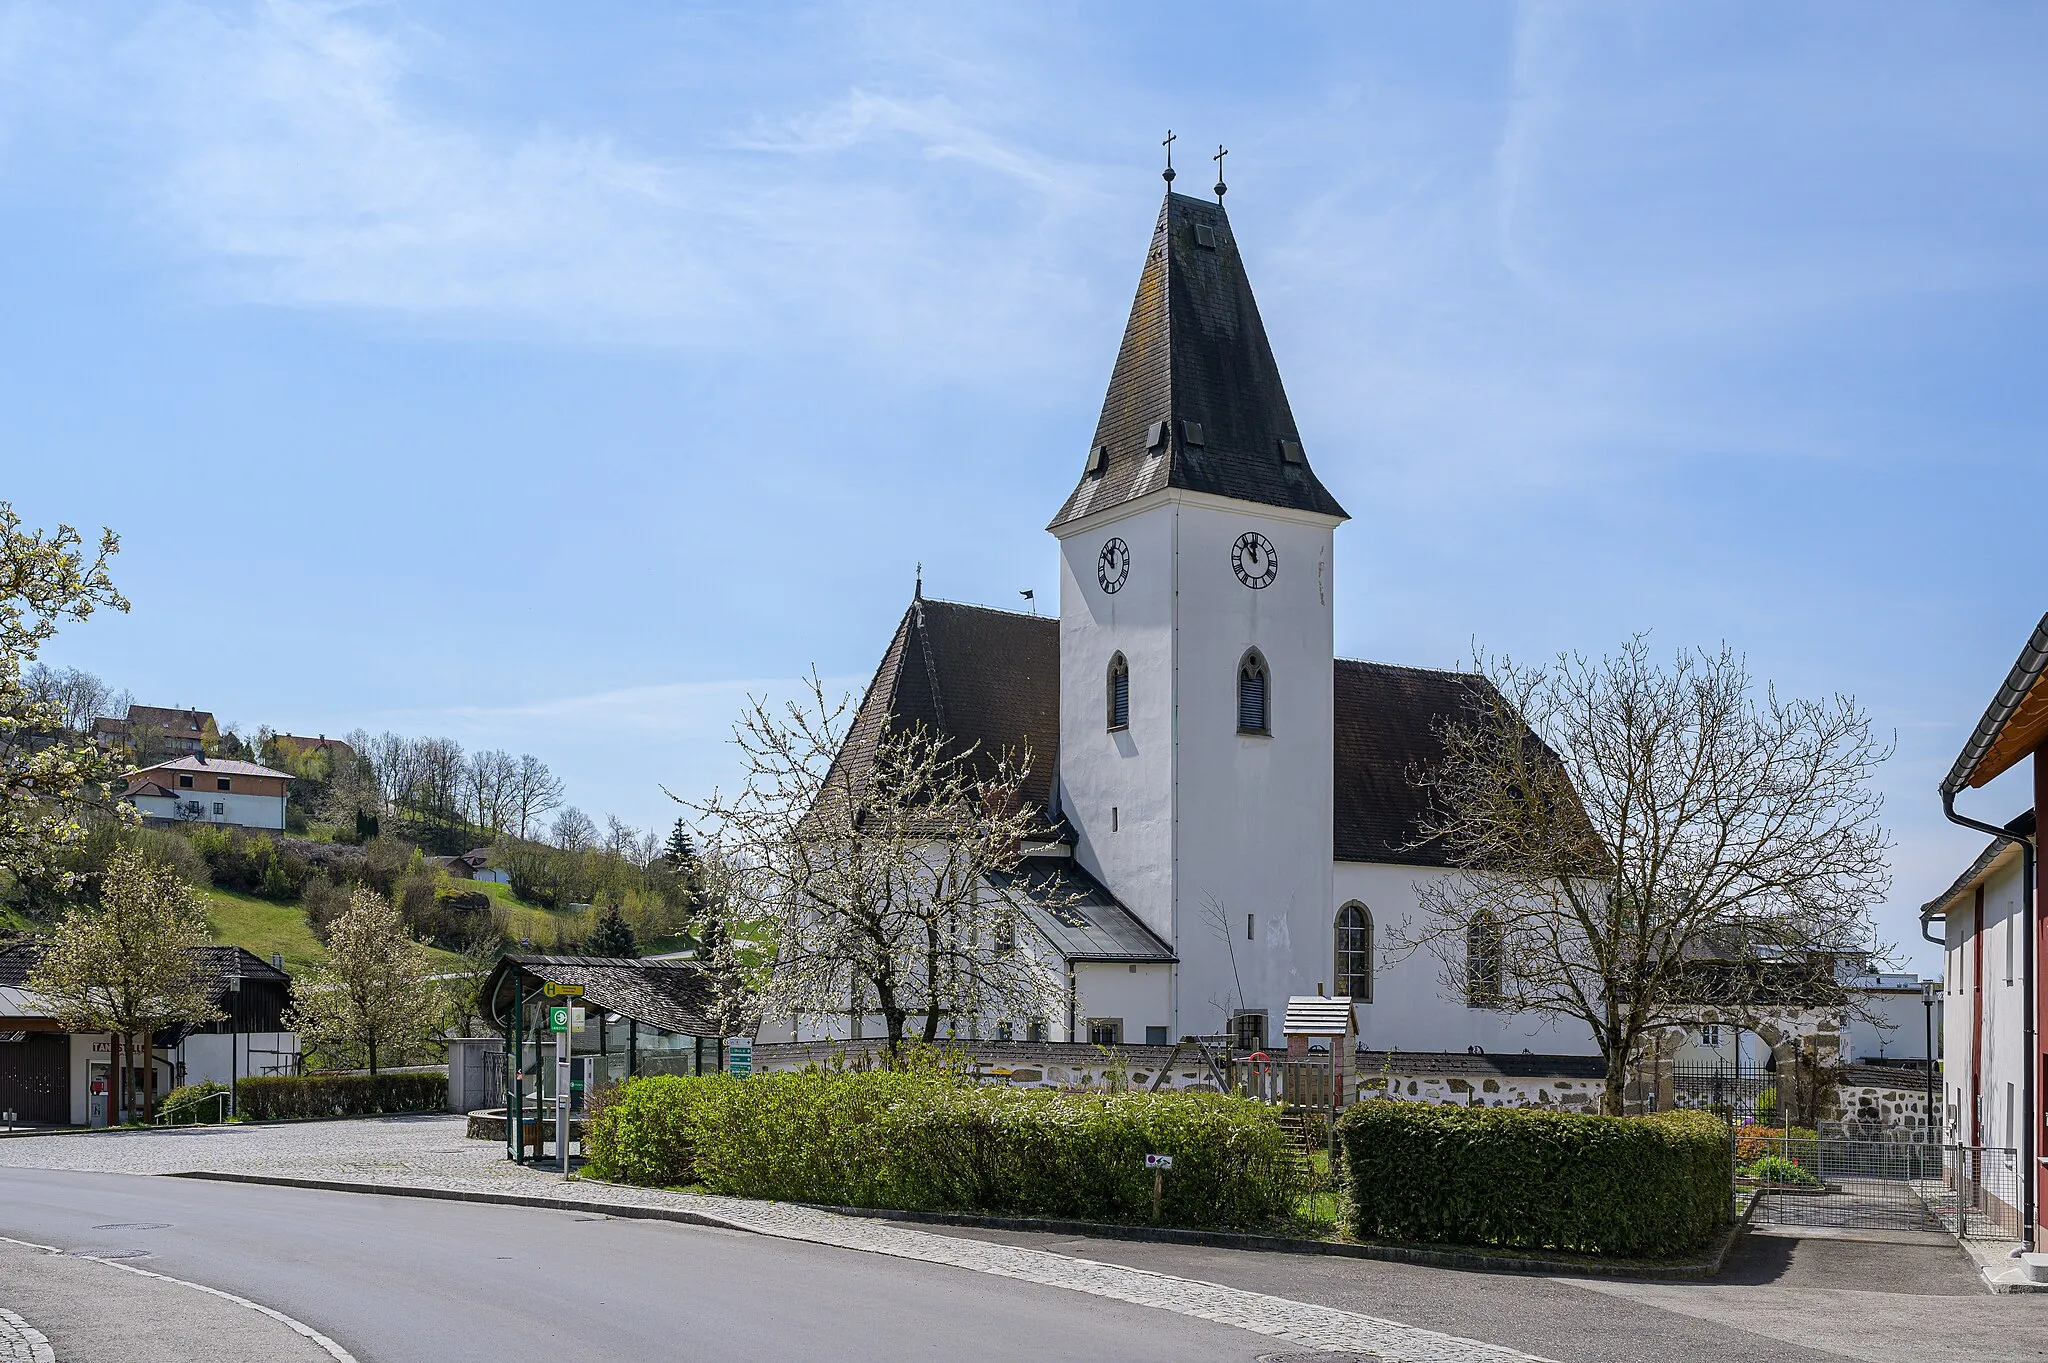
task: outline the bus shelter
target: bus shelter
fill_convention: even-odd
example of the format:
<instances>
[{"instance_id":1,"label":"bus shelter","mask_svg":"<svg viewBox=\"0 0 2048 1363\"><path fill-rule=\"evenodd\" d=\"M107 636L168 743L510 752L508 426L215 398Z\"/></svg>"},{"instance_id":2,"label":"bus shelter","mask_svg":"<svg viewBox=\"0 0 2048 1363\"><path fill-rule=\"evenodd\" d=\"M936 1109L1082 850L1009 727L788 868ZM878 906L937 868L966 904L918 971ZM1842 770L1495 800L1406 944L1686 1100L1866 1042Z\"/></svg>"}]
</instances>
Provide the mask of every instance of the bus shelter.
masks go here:
<instances>
[{"instance_id":1,"label":"bus shelter","mask_svg":"<svg viewBox=\"0 0 2048 1363\"><path fill-rule=\"evenodd\" d=\"M521 1161L538 1152L546 1113L555 1100L558 1048L565 1048L570 1061L571 1112L582 1112L586 1093L635 1075L716 1073L726 1068L727 1039L713 1019L716 987L699 962L507 953L487 977L481 994L486 1020L505 1037L508 1156ZM569 1007L569 1030L560 1033L549 1030L549 1005ZM551 997L550 985L581 990L572 997Z\"/></svg>"}]
</instances>

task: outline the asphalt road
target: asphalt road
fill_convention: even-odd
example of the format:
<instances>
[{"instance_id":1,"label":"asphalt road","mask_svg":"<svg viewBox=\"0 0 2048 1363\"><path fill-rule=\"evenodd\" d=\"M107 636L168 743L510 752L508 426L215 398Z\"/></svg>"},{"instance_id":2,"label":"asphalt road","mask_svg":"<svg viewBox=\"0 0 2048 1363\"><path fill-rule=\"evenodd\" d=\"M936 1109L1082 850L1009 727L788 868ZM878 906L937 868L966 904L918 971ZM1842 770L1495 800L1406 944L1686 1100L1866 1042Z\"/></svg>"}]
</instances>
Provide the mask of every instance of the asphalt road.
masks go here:
<instances>
[{"instance_id":1,"label":"asphalt road","mask_svg":"<svg viewBox=\"0 0 2048 1363\"><path fill-rule=\"evenodd\" d=\"M950 1268L711 1228L541 1210L117 1175L0 1168L0 1235L86 1253L144 1250L123 1262L242 1295L290 1315L331 1337L365 1363L449 1363L571 1356L583 1363L647 1363L651 1360L831 1360L835 1363L904 1363L909 1360L1141 1360L1246 1362L1287 1348L1268 1338L1177 1314ZM100 1313L79 1314L77 1282L64 1297L28 1274L0 1271L0 1302L49 1334L60 1360L127 1357L136 1322L156 1322L151 1359L225 1359L220 1299L153 1282L145 1299L134 1278L104 1265L77 1265L105 1277Z\"/></svg>"}]
</instances>

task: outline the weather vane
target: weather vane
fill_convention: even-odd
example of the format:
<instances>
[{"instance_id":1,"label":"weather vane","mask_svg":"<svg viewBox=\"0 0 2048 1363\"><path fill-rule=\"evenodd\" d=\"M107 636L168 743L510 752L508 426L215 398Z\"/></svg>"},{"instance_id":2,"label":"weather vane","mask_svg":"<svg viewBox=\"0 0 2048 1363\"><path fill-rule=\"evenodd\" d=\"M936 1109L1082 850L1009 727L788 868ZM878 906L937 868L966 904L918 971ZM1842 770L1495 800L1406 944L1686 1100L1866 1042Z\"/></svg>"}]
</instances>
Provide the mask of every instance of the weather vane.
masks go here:
<instances>
[{"instance_id":1,"label":"weather vane","mask_svg":"<svg viewBox=\"0 0 2048 1363\"><path fill-rule=\"evenodd\" d=\"M1166 166L1161 175L1169 186L1177 176L1172 165L1172 144L1177 138L1170 128L1162 144L1166 150Z\"/></svg>"},{"instance_id":2,"label":"weather vane","mask_svg":"<svg viewBox=\"0 0 2048 1363\"><path fill-rule=\"evenodd\" d=\"M1216 161L1218 167L1217 176L1217 182L1214 187L1214 192L1220 205L1227 190L1223 177L1223 159L1228 153L1227 149L1220 142L1218 152L1212 159Z\"/></svg>"}]
</instances>

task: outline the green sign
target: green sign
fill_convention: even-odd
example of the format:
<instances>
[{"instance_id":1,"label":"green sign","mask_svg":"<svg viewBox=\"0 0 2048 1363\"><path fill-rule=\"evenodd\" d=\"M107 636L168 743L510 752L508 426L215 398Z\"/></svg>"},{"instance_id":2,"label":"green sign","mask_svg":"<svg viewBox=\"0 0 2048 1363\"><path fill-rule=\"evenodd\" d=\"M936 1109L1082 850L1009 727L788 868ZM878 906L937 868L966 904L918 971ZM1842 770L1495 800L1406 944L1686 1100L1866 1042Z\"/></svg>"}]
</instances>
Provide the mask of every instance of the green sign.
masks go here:
<instances>
[{"instance_id":1,"label":"green sign","mask_svg":"<svg viewBox=\"0 0 2048 1363\"><path fill-rule=\"evenodd\" d=\"M752 1044L750 1040L731 1040L727 1047L727 1072L736 1076L746 1077L751 1074L751 1054Z\"/></svg>"},{"instance_id":2,"label":"green sign","mask_svg":"<svg viewBox=\"0 0 2048 1363\"><path fill-rule=\"evenodd\" d=\"M567 1033L570 1029L570 1009L566 1006L553 1006L548 1008L548 1030L553 1033Z\"/></svg>"}]
</instances>

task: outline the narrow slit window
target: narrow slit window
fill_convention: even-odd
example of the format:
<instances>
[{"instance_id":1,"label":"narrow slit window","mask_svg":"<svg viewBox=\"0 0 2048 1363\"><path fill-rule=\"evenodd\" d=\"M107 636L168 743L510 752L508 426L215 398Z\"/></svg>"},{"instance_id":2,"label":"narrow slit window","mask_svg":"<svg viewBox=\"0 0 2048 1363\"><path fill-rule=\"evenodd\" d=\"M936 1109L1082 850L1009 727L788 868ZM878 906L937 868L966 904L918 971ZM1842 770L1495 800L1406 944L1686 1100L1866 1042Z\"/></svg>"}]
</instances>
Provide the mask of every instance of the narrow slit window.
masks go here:
<instances>
[{"instance_id":1,"label":"narrow slit window","mask_svg":"<svg viewBox=\"0 0 2048 1363\"><path fill-rule=\"evenodd\" d=\"M1335 982L1338 996L1348 997L1358 1002L1371 1002L1373 985L1372 967L1373 925L1370 913L1362 904L1354 902L1344 905L1339 911L1335 927Z\"/></svg>"},{"instance_id":2,"label":"narrow slit window","mask_svg":"<svg viewBox=\"0 0 2048 1363\"><path fill-rule=\"evenodd\" d=\"M1125 657L1119 652L1112 657L1109 667L1107 682L1107 726L1110 731L1127 730L1129 723L1129 668Z\"/></svg>"},{"instance_id":3,"label":"narrow slit window","mask_svg":"<svg viewBox=\"0 0 2048 1363\"><path fill-rule=\"evenodd\" d=\"M1255 650L1247 653L1241 662L1238 677L1238 732L1245 734L1269 734L1269 675L1264 661Z\"/></svg>"}]
</instances>

